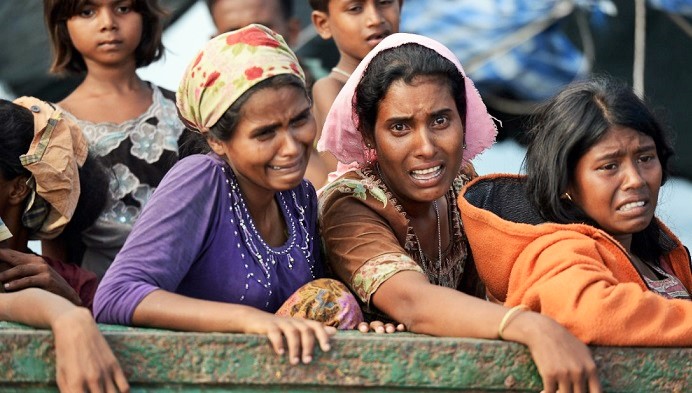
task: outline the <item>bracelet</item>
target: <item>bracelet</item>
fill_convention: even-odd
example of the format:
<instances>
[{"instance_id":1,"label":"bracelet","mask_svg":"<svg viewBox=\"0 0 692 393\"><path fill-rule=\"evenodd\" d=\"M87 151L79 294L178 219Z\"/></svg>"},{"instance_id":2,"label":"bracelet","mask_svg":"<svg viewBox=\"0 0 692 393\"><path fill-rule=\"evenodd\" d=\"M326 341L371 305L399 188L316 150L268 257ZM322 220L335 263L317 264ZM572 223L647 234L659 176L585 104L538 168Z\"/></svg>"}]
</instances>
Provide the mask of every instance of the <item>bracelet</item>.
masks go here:
<instances>
[{"instance_id":1,"label":"bracelet","mask_svg":"<svg viewBox=\"0 0 692 393\"><path fill-rule=\"evenodd\" d=\"M500 323L498 331L498 335L500 339L504 340L503 333L504 330L511 320L520 312L529 310L529 306L523 305L518 305L512 308L505 314Z\"/></svg>"}]
</instances>

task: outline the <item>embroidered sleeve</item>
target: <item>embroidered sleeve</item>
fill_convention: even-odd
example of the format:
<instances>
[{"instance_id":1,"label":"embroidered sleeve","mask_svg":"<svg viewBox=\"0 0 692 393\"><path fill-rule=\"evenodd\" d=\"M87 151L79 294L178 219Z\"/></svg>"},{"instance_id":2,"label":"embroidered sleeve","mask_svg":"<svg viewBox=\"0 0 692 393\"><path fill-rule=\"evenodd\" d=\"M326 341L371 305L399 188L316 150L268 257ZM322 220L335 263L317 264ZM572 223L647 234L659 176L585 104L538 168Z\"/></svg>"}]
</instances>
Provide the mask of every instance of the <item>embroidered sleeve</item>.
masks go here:
<instances>
[{"instance_id":1,"label":"embroidered sleeve","mask_svg":"<svg viewBox=\"0 0 692 393\"><path fill-rule=\"evenodd\" d=\"M371 297L377 290L379 286L395 274L404 271L416 271L425 274L419 265L411 258L408 255L400 253L391 253L376 257L368 261L359 268L352 276L350 285L353 290L361 301L369 305Z\"/></svg>"}]
</instances>

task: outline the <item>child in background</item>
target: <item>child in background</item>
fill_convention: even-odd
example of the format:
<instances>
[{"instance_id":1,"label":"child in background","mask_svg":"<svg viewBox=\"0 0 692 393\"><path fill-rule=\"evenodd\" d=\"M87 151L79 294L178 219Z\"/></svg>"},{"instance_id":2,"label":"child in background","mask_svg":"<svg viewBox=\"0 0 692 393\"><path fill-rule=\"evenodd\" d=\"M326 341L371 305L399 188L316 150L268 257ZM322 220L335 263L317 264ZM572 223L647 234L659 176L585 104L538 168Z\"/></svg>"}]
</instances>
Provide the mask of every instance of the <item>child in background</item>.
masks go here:
<instances>
[{"instance_id":1,"label":"child in background","mask_svg":"<svg viewBox=\"0 0 692 393\"><path fill-rule=\"evenodd\" d=\"M355 2L320 0L310 0L310 4L313 10L312 15L312 21L319 35L326 40L332 38L340 53L340 59L329 75L315 82L312 92L314 101L314 112L317 123L318 140L328 113L337 95L362 59L385 37L399 31L400 12L403 0L370 0ZM336 159L328 152L320 153L331 171L336 170Z\"/></svg>"},{"instance_id":2,"label":"child in background","mask_svg":"<svg viewBox=\"0 0 692 393\"><path fill-rule=\"evenodd\" d=\"M81 239L85 247L82 266L102 276L122 246L141 210L164 175L178 159L178 152L184 127L177 117L173 93L141 80L135 72L138 67L145 66L160 58L164 50L161 40L163 11L156 0L128 0L115 2L108 0L44 0L44 15L50 35L54 57L51 71L55 73L67 72L85 75L82 83L59 104L67 117L75 121L81 128L93 153L103 158L111 173L109 204L93 226L84 231ZM65 243L44 243L44 253L61 260L65 255Z\"/></svg>"}]
</instances>

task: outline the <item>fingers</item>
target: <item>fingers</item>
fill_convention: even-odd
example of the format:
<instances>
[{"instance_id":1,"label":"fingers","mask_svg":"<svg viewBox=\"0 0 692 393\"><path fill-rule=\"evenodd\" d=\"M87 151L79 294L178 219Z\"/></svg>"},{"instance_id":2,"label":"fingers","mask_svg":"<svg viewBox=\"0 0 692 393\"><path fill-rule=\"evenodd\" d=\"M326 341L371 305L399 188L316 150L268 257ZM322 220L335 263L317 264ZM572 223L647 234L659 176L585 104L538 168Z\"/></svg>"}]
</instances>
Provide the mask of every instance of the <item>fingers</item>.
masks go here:
<instances>
[{"instance_id":1,"label":"fingers","mask_svg":"<svg viewBox=\"0 0 692 393\"><path fill-rule=\"evenodd\" d=\"M285 338L288 349L289 359L289 363L294 366L300 362L301 342L301 335L299 330L293 325L292 321L289 322L290 319L287 319L287 321L283 323L281 328Z\"/></svg>"},{"instance_id":2,"label":"fingers","mask_svg":"<svg viewBox=\"0 0 692 393\"><path fill-rule=\"evenodd\" d=\"M130 391L130 387L124 374L121 368L117 367L114 371L114 378L116 386L119 392L124 393L129 393Z\"/></svg>"},{"instance_id":3,"label":"fingers","mask_svg":"<svg viewBox=\"0 0 692 393\"><path fill-rule=\"evenodd\" d=\"M37 257L42 262L44 261L39 257L35 255L29 254L24 253L10 249L5 248L0 250L0 261L4 261L12 266L17 266L31 263L36 262Z\"/></svg>"},{"instance_id":4,"label":"fingers","mask_svg":"<svg viewBox=\"0 0 692 393\"><path fill-rule=\"evenodd\" d=\"M25 264L14 267L0 274L0 282L4 283L4 288L9 291L14 291L32 287L44 288L46 284L47 278L44 267L40 265L30 264Z\"/></svg>"},{"instance_id":5,"label":"fingers","mask_svg":"<svg viewBox=\"0 0 692 393\"><path fill-rule=\"evenodd\" d=\"M406 330L406 328L404 324L401 323L397 325L396 330L399 332L405 332Z\"/></svg>"},{"instance_id":6,"label":"fingers","mask_svg":"<svg viewBox=\"0 0 692 393\"><path fill-rule=\"evenodd\" d=\"M360 324L359 322L357 329L362 333L368 333L370 329L370 325L366 322L361 322Z\"/></svg>"},{"instance_id":7,"label":"fingers","mask_svg":"<svg viewBox=\"0 0 692 393\"><path fill-rule=\"evenodd\" d=\"M593 369L589 371L588 381L589 391L591 393L602 393L603 391L597 373L595 365L594 365Z\"/></svg>"},{"instance_id":8,"label":"fingers","mask_svg":"<svg viewBox=\"0 0 692 393\"><path fill-rule=\"evenodd\" d=\"M268 329L267 335L274 350L277 355L284 355L285 351L283 336L282 332L277 326L273 326Z\"/></svg>"},{"instance_id":9,"label":"fingers","mask_svg":"<svg viewBox=\"0 0 692 393\"><path fill-rule=\"evenodd\" d=\"M337 329L333 327L329 326L319 326L321 328L315 329L315 336L316 336L321 349L326 352L331 349L330 341L330 337L336 335Z\"/></svg>"}]
</instances>

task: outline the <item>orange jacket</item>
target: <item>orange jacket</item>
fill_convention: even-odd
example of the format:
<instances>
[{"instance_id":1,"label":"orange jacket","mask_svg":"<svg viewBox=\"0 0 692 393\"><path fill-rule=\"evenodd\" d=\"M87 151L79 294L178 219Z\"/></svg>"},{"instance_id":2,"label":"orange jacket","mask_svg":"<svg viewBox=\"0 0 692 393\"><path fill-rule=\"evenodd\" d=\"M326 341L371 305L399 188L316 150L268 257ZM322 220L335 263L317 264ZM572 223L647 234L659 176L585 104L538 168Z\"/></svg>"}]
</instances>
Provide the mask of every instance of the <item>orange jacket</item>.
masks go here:
<instances>
[{"instance_id":1,"label":"orange jacket","mask_svg":"<svg viewBox=\"0 0 692 393\"><path fill-rule=\"evenodd\" d=\"M544 222L530 204L523 189L523 177L511 175L493 175L477 178L464 188L458 199L464 226L478 271L492 296L510 306L525 304L533 310L553 318L586 343L602 345L637 346L692 346L692 301L667 299L649 290L623 248L615 239L603 231L585 224L560 224ZM665 255L676 276L688 290L692 291L692 274L689 255L680 242L664 225L660 224L663 234L675 242L676 246L669 254Z\"/></svg>"}]
</instances>

